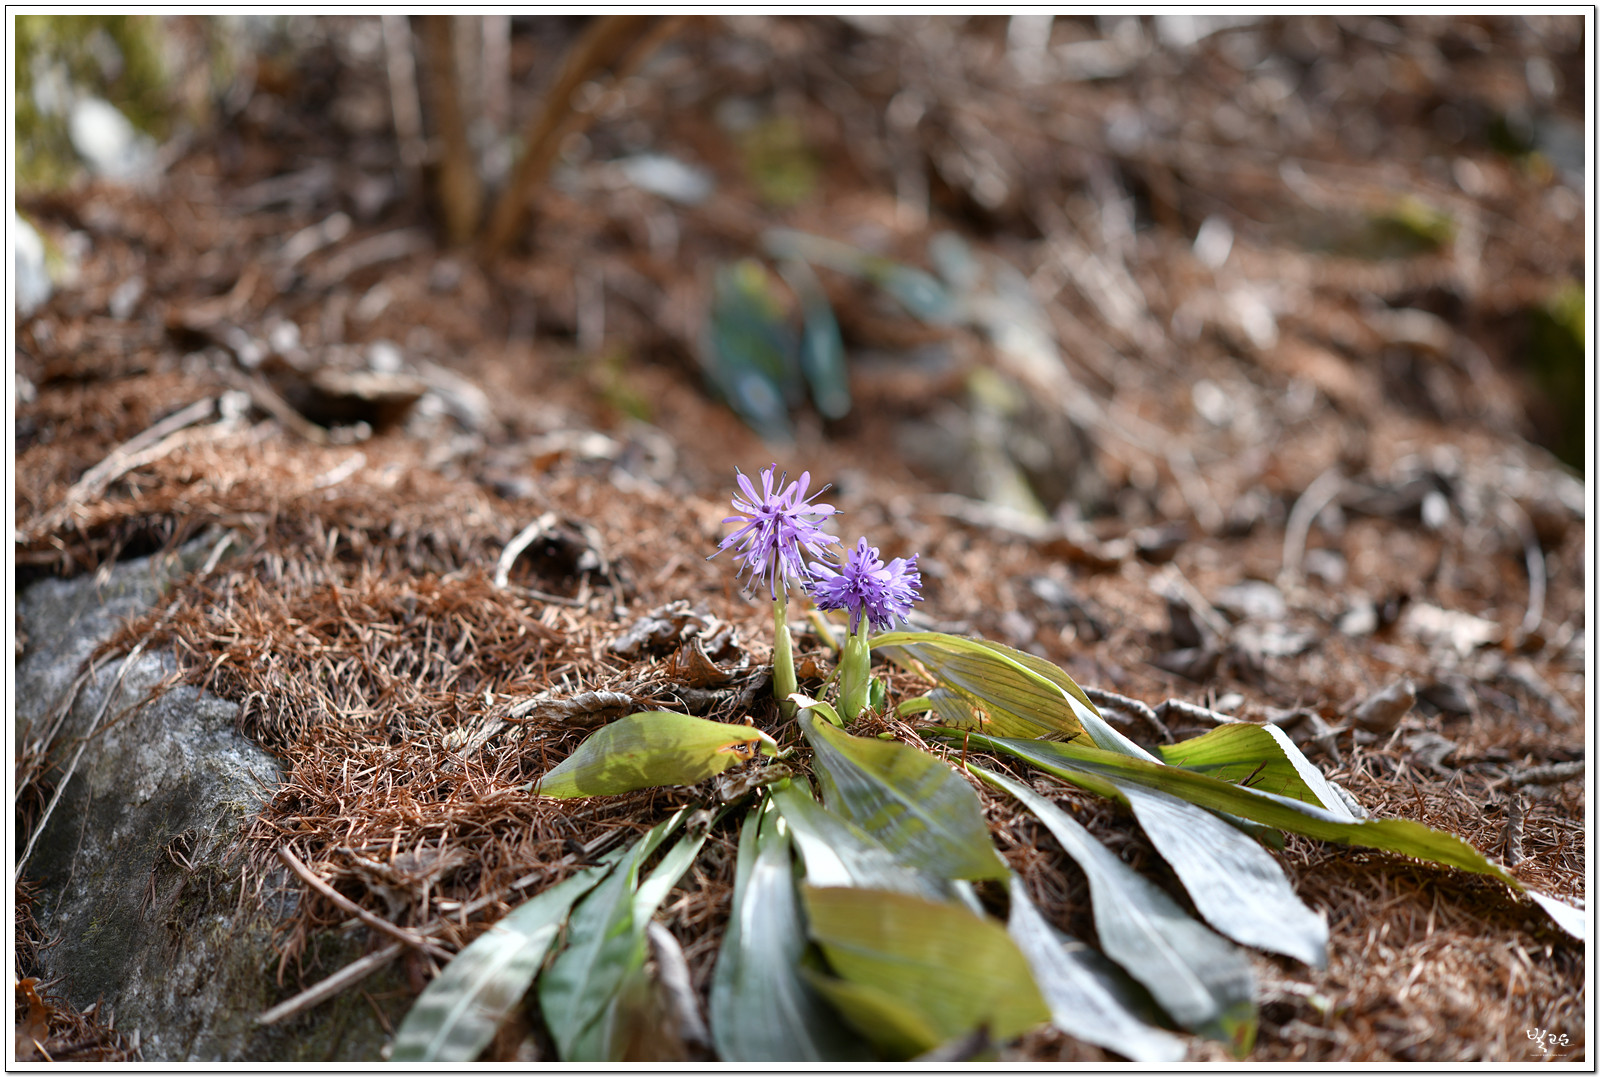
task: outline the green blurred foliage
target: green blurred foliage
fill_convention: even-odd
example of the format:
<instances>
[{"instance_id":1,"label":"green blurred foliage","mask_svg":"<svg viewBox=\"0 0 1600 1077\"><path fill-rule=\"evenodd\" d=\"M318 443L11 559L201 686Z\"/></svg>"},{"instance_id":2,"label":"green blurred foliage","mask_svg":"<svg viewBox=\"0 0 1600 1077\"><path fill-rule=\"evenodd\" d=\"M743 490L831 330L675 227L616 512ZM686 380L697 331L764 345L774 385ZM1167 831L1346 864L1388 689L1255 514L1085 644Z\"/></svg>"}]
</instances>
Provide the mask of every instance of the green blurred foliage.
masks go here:
<instances>
[{"instance_id":1,"label":"green blurred foliage","mask_svg":"<svg viewBox=\"0 0 1600 1077\"><path fill-rule=\"evenodd\" d=\"M819 168L814 154L807 143L801 123L793 116L775 115L761 121L742 134L740 144L745 170L761 199L773 207L782 208L796 205L810 197L817 187Z\"/></svg>"},{"instance_id":2,"label":"green blurred foliage","mask_svg":"<svg viewBox=\"0 0 1600 1077\"><path fill-rule=\"evenodd\" d=\"M1542 304L1528 310L1527 366L1536 385L1546 398L1555 428L1539 430L1540 437L1559 458L1582 472L1586 470L1584 438L1585 426L1584 402L1588 395L1585 370L1585 289L1581 282L1569 281Z\"/></svg>"},{"instance_id":3,"label":"green blurred foliage","mask_svg":"<svg viewBox=\"0 0 1600 1077\"><path fill-rule=\"evenodd\" d=\"M15 17L16 141L16 177L19 188L56 188L70 181L80 168L67 133L67 110L72 94L99 95L118 107L138 129L159 139L169 133L171 124L165 32L160 17L134 14L23 14Z\"/></svg>"}]
</instances>

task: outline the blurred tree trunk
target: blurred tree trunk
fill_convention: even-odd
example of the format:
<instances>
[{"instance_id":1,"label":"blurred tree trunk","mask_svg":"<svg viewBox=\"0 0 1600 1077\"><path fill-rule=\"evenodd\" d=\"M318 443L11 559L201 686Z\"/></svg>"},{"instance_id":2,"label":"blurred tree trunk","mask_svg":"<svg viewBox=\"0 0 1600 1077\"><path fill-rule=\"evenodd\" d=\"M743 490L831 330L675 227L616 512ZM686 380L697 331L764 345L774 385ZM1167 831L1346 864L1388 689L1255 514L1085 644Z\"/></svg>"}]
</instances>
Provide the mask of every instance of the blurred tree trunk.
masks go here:
<instances>
[{"instance_id":1,"label":"blurred tree trunk","mask_svg":"<svg viewBox=\"0 0 1600 1077\"><path fill-rule=\"evenodd\" d=\"M525 131L523 155L495 207L485 235L485 253L492 259L508 251L525 221L532 193L545 181L567 136L583 130L592 119L592 111L579 111L573 99L577 89L600 72L610 69L619 82L644 62L685 20L684 16L608 15L596 17L567 53L561 70L548 92L540 110Z\"/></svg>"},{"instance_id":2,"label":"blurred tree trunk","mask_svg":"<svg viewBox=\"0 0 1600 1077\"><path fill-rule=\"evenodd\" d=\"M462 74L456 67L453 16L449 15L419 15L424 62L424 77L441 149L435 172L435 191L448 242L453 246L462 246L473 240L482 214L483 190L468 132L468 126L461 99Z\"/></svg>"}]
</instances>

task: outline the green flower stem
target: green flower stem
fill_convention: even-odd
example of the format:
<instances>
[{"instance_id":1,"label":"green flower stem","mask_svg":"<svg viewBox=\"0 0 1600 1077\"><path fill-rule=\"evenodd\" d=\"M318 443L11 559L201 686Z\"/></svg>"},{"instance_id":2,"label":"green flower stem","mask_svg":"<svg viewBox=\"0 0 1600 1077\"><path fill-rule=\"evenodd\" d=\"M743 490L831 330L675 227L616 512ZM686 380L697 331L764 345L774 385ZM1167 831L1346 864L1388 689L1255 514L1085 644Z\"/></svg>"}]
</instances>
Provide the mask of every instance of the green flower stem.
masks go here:
<instances>
[{"instance_id":1,"label":"green flower stem","mask_svg":"<svg viewBox=\"0 0 1600 1077\"><path fill-rule=\"evenodd\" d=\"M795 705L788 697L798 689L793 659L791 635L787 624L786 595L781 589L773 605L774 617L774 649L773 660L774 692L784 718L792 717L795 712Z\"/></svg>"},{"instance_id":2,"label":"green flower stem","mask_svg":"<svg viewBox=\"0 0 1600 1077\"><path fill-rule=\"evenodd\" d=\"M870 652L867 642L867 625L864 619L858 631L851 633L845 644L839 667L841 691L840 708L846 723L853 722L859 715L866 703L870 685Z\"/></svg>"}]
</instances>

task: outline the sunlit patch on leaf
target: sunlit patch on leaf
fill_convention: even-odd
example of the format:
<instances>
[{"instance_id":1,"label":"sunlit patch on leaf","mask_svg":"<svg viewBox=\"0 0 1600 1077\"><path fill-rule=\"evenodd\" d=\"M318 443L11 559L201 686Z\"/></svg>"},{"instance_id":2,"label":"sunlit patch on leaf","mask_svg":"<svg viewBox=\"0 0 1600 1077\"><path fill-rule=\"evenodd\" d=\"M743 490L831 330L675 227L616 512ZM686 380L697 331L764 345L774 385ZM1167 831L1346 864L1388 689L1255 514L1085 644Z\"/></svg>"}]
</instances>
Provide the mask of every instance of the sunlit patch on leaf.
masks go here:
<instances>
[{"instance_id":1,"label":"sunlit patch on leaf","mask_svg":"<svg viewBox=\"0 0 1600 1077\"><path fill-rule=\"evenodd\" d=\"M721 773L763 751L773 753L777 748L769 736L751 726L722 723L672 712L653 711L634 714L607 725L586 739L569 757L543 777L534 787L542 796L559 797L611 795L652 787L690 785Z\"/></svg>"}]
</instances>

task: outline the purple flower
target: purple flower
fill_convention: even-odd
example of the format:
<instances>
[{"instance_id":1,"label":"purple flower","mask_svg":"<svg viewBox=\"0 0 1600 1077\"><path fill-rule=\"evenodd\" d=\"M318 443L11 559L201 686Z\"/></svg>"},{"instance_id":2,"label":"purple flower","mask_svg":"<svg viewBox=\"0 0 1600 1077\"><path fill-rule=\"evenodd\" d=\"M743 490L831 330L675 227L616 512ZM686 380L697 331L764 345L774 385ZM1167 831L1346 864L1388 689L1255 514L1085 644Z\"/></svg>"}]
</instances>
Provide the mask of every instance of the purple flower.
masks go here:
<instances>
[{"instance_id":1,"label":"purple flower","mask_svg":"<svg viewBox=\"0 0 1600 1077\"><path fill-rule=\"evenodd\" d=\"M856 632L864 613L873 629L883 631L892 628L908 614L913 604L919 601L920 573L916 567L917 555L907 559L897 558L886 564L880 560L878 548L869 546L863 536L854 548L848 551L838 567L819 562L811 564L812 582L808 590L821 609L845 609L851 613L851 633Z\"/></svg>"},{"instance_id":2,"label":"purple flower","mask_svg":"<svg viewBox=\"0 0 1600 1077\"><path fill-rule=\"evenodd\" d=\"M737 480L744 496L735 495L731 502L738 514L724 519L724 523L737 522L743 525L720 541L717 553L736 544L739 573L750 572L745 587L751 591L759 580L765 582L774 601L778 597L780 582L786 592L789 579L804 582L809 574L801 552L820 557L826 545L837 542L838 537L821 531L821 522L838 511L829 504L808 504L809 472L803 472L799 481L783 485L786 474L777 480L778 490L774 490L775 463L760 472L762 485L759 494L749 479L736 469ZM816 497L826 490L825 486L809 496Z\"/></svg>"}]
</instances>

